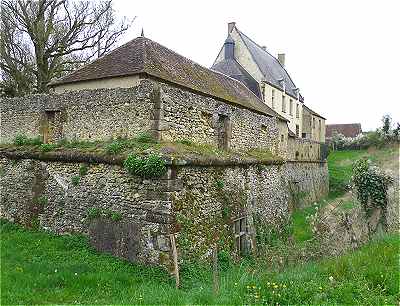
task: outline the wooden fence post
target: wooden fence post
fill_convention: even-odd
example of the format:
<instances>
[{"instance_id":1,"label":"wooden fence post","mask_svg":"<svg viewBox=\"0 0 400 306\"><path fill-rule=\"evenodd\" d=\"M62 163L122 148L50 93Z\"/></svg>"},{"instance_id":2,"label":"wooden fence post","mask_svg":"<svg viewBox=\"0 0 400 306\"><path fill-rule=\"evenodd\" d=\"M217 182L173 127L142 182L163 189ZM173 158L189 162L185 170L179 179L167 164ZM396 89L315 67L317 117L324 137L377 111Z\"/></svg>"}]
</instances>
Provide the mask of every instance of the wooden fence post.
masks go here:
<instances>
[{"instance_id":1,"label":"wooden fence post","mask_svg":"<svg viewBox=\"0 0 400 306\"><path fill-rule=\"evenodd\" d=\"M219 282L218 263L218 246L216 243L213 248L213 254L212 252L213 262L213 288L214 294L218 294L219 290Z\"/></svg>"},{"instance_id":2,"label":"wooden fence post","mask_svg":"<svg viewBox=\"0 0 400 306\"><path fill-rule=\"evenodd\" d=\"M170 239L172 251L174 266L174 271L176 283L176 288L179 288L180 284L179 274L178 259L176 244L175 240L175 236L174 234L170 234Z\"/></svg>"}]
</instances>

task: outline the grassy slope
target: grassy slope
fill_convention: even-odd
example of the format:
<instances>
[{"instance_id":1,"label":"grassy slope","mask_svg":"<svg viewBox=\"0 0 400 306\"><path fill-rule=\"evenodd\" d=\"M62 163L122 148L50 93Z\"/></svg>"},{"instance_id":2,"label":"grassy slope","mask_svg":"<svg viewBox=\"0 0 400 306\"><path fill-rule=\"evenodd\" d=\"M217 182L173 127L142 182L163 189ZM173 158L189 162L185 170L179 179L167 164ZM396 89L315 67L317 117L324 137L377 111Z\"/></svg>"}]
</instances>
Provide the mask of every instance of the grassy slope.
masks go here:
<instances>
[{"instance_id":1,"label":"grassy slope","mask_svg":"<svg viewBox=\"0 0 400 306\"><path fill-rule=\"evenodd\" d=\"M330 192L327 198L322 200L314 205L294 212L292 216L293 224L293 236L297 242L302 242L312 238L312 232L307 219L305 218L310 216L316 212L316 208L318 209L327 204L337 201L343 202L340 208L345 210L353 208L355 204L352 200L351 196L345 194L348 189L347 187L350 183L352 174L352 166L355 161L361 158L367 158L371 160L383 169L390 169L394 172L398 171L399 163L399 149L395 146L390 147L377 150L377 149L345 151L335 151L330 153L328 157L329 178Z\"/></svg>"},{"instance_id":2,"label":"grassy slope","mask_svg":"<svg viewBox=\"0 0 400 306\"><path fill-rule=\"evenodd\" d=\"M387 236L380 240L374 242L351 254L332 260L327 260L286 269L283 273L274 273L250 263L232 267L226 272L221 272L221 293L215 297L212 293L211 274L207 271L192 271L190 281L188 272L183 280L186 285L184 289L176 290L170 277L160 269L153 269L130 264L106 255L98 254L88 247L84 239L77 236L58 237L44 232L36 232L23 229L6 222L2 222L1 261L1 289L2 304L64 303L119 303L156 303L180 304L187 303L234 303L238 304L264 301L270 303L347 303L351 304L358 303L375 305L387 303L394 304L398 298L398 257L399 239L397 235ZM328 280L331 275L334 281Z\"/></svg>"},{"instance_id":3,"label":"grassy slope","mask_svg":"<svg viewBox=\"0 0 400 306\"><path fill-rule=\"evenodd\" d=\"M373 305L398 303L399 297L398 261L399 247L399 235L389 235L375 241L355 252L332 260L326 260L288 268L281 273L271 272L269 268L251 263L244 263L240 266L235 266L220 274L221 286L220 294L216 296L212 293L211 273L205 268L190 269L183 267L182 272L184 289L176 290L173 281L163 270L130 264L107 255L97 253L88 246L86 240L78 236L67 236L59 237L43 232L37 232L26 230L6 222L2 222L1 231L1 304L64 303L119 304L124 303L147 304L190 304L221 303L239 304L248 303L323 303L368 304ZM329 167L331 174L339 183L350 178L352 160L367 155L366 151L351 152L343 151L331 154L329 158ZM315 206L294 214L294 238L300 242L311 239L311 232L305 217L315 212ZM392 156L393 149L380 152L373 152L368 155L378 162ZM333 197L338 191L333 188ZM316 206L324 205L323 201ZM328 280L331 275L334 281Z\"/></svg>"}]
</instances>

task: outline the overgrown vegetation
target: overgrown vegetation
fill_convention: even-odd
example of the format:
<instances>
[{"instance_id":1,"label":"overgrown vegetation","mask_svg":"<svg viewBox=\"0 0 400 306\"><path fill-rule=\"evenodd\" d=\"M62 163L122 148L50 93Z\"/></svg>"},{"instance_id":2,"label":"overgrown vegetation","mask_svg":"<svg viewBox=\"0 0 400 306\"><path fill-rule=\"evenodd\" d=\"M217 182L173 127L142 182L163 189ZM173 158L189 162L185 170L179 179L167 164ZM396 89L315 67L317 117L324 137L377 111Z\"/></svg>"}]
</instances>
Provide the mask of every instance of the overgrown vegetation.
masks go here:
<instances>
[{"instance_id":1,"label":"overgrown vegetation","mask_svg":"<svg viewBox=\"0 0 400 306\"><path fill-rule=\"evenodd\" d=\"M169 304L265 304L269 305L306 304L340 304L389 305L397 304L399 297L398 257L399 235L388 235L372 242L351 254L328 260L291 267L279 272L273 272L266 266L259 263L255 265L250 261L243 261L241 265L233 265L225 255L220 253L220 291L216 296L213 292L211 268L204 266L189 265L181 268L183 289L175 289L175 283L164 269L132 264L105 254L99 254L89 247L85 237L73 235L57 236L41 231L31 231L1 220L1 259L2 263L1 278L1 299L3 304Z\"/></svg>"},{"instance_id":2,"label":"overgrown vegetation","mask_svg":"<svg viewBox=\"0 0 400 306\"><path fill-rule=\"evenodd\" d=\"M92 208L90 208L87 213L86 221L87 220L88 221L99 218L106 218L116 222L116 221L120 221L122 219L122 215L118 212L113 211L108 209Z\"/></svg>"},{"instance_id":3,"label":"overgrown vegetation","mask_svg":"<svg viewBox=\"0 0 400 306\"><path fill-rule=\"evenodd\" d=\"M159 177L165 174L167 170L166 164L164 160L160 156L155 154L151 154L145 157L138 156L134 154L130 154L124 162L124 166L127 171L131 174L139 176L145 178L154 178Z\"/></svg>"},{"instance_id":4,"label":"overgrown vegetation","mask_svg":"<svg viewBox=\"0 0 400 306\"><path fill-rule=\"evenodd\" d=\"M81 178L81 177L77 175L73 175L75 176L72 176L71 181L72 185L75 186L79 185Z\"/></svg>"},{"instance_id":5,"label":"overgrown vegetation","mask_svg":"<svg viewBox=\"0 0 400 306\"><path fill-rule=\"evenodd\" d=\"M368 132L361 134L354 138L349 138L339 133L334 133L330 144L333 149L338 150L363 150L367 149L371 147L382 148L391 144L400 142L400 123L393 125L392 119L389 115L385 115L382 119L382 126L374 131Z\"/></svg>"},{"instance_id":6,"label":"overgrown vegetation","mask_svg":"<svg viewBox=\"0 0 400 306\"><path fill-rule=\"evenodd\" d=\"M30 138L24 135L17 135L14 140L14 144L17 146L40 146L42 143L42 141L40 137L38 137Z\"/></svg>"},{"instance_id":7,"label":"overgrown vegetation","mask_svg":"<svg viewBox=\"0 0 400 306\"><path fill-rule=\"evenodd\" d=\"M39 137L29 138L23 135L16 136L13 146L24 146L24 150L30 150L35 151L39 150L43 153L47 153L53 151L68 151L72 150L78 153L83 153L90 152L91 154L106 155L113 155L128 156L130 153L138 156L143 156L151 154L167 155L176 158L197 158L206 160L215 159L225 159L236 158L244 159L253 158L265 161L282 159L273 155L269 150L261 149L253 149L246 151L223 150L208 144L199 144L186 139L179 140L175 142L162 141L158 142L148 133L141 133L133 138L120 138L103 141L69 140L63 139L55 143L43 145ZM0 147L8 148L12 145L2 144Z\"/></svg>"},{"instance_id":8,"label":"overgrown vegetation","mask_svg":"<svg viewBox=\"0 0 400 306\"><path fill-rule=\"evenodd\" d=\"M357 193L357 197L367 214L370 215L373 208L382 208L384 215L387 209L388 200L387 197L387 191L389 184L393 183L393 179L384 173L376 166L372 164L370 160L365 159L361 159L356 161L353 167L353 177L352 179Z\"/></svg>"}]
</instances>

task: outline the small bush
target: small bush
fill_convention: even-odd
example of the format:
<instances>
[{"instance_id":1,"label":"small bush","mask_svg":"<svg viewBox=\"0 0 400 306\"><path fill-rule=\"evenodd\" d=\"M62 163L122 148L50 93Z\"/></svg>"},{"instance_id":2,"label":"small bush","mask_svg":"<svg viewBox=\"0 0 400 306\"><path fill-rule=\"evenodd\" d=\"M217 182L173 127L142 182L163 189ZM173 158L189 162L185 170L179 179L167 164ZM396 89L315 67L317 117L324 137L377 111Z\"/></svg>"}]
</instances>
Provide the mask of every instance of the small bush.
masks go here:
<instances>
[{"instance_id":1,"label":"small bush","mask_svg":"<svg viewBox=\"0 0 400 306\"><path fill-rule=\"evenodd\" d=\"M157 141L148 133L142 133L133 139L137 142L142 143L154 143Z\"/></svg>"},{"instance_id":2,"label":"small bush","mask_svg":"<svg viewBox=\"0 0 400 306\"><path fill-rule=\"evenodd\" d=\"M155 154L151 154L147 157L140 157L131 153L124 162L124 166L127 171L131 174L139 176L145 178L150 178L159 177L165 174L167 169L165 162L161 157Z\"/></svg>"},{"instance_id":3,"label":"small bush","mask_svg":"<svg viewBox=\"0 0 400 306\"><path fill-rule=\"evenodd\" d=\"M77 186L80 182L80 178L81 180L80 176L73 176L71 179L71 181L74 186Z\"/></svg>"},{"instance_id":4,"label":"small bush","mask_svg":"<svg viewBox=\"0 0 400 306\"><path fill-rule=\"evenodd\" d=\"M28 140L28 138L26 136L22 135L17 135L14 140L14 144L18 146L22 146L27 144Z\"/></svg>"},{"instance_id":5,"label":"small bush","mask_svg":"<svg viewBox=\"0 0 400 306\"><path fill-rule=\"evenodd\" d=\"M117 222L115 221L120 221L122 219L122 215L120 213L116 212L112 212L111 215L111 220Z\"/></svg>"},{"instance_id":6,"label":"small bush","mask_svg":"<svg viewBox=\"0 0 400 306\"><path fill-rule=\"evenodd\" d=\"M26 145L37 146L42 144L41 138L40 137L28 138L27 136L23 135L17 135L14 140L14 144L18 146L22 146Z\"/></svg>"},{"instance_id":7,"label":"small bush","mask_svg":"<svg viewBox=\"0 0 400 306\"><path fill-rule=\"evenodd\" d=\"M44 206L48 204L48 200L47 197L43 196L39 196L41 197L37 198L37 203L41 206L43 207Z\"/></svg>"},{"instance_id":8,"label":"small bush","mask_svg":"<svg viewBox=\"0 0 400 306\"><path fill-rule=\"evenodd\" d=\"M379 168L375 166L368 160L364 159L360 159L354 163L353 170L353 175L352 180L356 189L357 193L357 197L367 214L369 215L372 207L381 207L385 212L387 205L388 201L387 196L387 191L389 184L393 183L393 179L384 173Z\"/></svg>"},{"instance_id":9,"label":"small bush","mask_svg":"<svg viewBox=\"0 0 400 306\"><path fill-rule=\"evenodd\" d=\"M86 164L82 164L80 167L79 171L80 175L81 176L85 176L87 174L88 170L88 166Z\"/></svg>"},{"instance_id":10,"label":"small bush","mask_svg":"<svg viewBox=\"0 0 400 306\"><path fill-rule=\"evenodd\" d=\"M88 208L87 215L87 219L89 219L89 220L97 218L101 216L101 210L98 208L90 208L89 210Z\"/></svg>"},{"instance_id":11,"label":"small bush","mask_svg":"<svg viewBox=\"0 0 400 306\"><path fill-rule=\"evenodd\" d=\"M40 147L39 147L42 152L49 152L54 150L57 146L56 144L41 144Z\"/></svg>"},{"instance_id":12,"label":"small bush","mask_svg":"<svg viewBox=\"0 0 400 306\"><path fill-rule=\"evenodd\" d=\"M218 189L223 189L224 185L224 181L222 180L217 180L215 184Z\"/></svg>"},{"instance_id":13,"label":"small bush","mask_svg":"<svg viewBox=\"0 0 400 306\"><path fill-rule=\"evenodd\" d=\"M113 142L106 146L106 152L109 154L115 155L120 153L123 149L125 145L123 145L125 144L121 141L116 140L118 141L113 141Z\"/></svg>"},{"instance_id":14,"label":"small bush","mask_svg":"<svg viewBox=\"0 0 400 306\"><path fill-rule=\"evenodd\" d=\"M87 215L86 219L89 220L90 220L102 217L110 219L115 222L119 221L122 219L122 215L118 212L113 211L108 209L103 210L99 208L91 208L87 210Z\"/></svg>"}]
</instances>

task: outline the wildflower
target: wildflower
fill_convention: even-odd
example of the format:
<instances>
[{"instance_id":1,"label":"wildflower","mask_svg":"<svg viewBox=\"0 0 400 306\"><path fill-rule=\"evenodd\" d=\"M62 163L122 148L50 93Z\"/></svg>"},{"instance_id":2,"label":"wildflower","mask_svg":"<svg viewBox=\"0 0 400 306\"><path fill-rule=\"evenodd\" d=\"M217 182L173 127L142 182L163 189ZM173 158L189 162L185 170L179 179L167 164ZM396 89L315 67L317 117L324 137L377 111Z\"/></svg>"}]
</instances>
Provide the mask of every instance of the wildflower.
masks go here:
<instances>
[{"instance_id":1,"label":"wildflower","mask_svg":"<svg viewBox=\"0 0 400 306\"><path fill-rule=\"evenodd\" d=\"M333 276L330 276L329 279L329 281L333 282L334 280Z\"/></svg>"},{"instance_id":2,"label":"wildflower","mask_svg":"<svg viewBox=\"0 0 400 306\"><path fill-rule=\"evenodd\" d=\"M286 288L286 286L287 285L283 284L283 288Z\"/></svg>"},{"instance_id":3,"label":"wildflower","mask_svg":"<svg viewBox=\"0 0 400 306\"><path fill-rule=\"evenodd\" d=\"M272 286L276 289L280 286L277 285Z\"/></svg>"},{"instance_id":4,"label":"wildflower","mask_svg":"<svg viewBox=\"0 0 400 306\"><path fill-rule=\"evenodd\" d=\"M76 276L79 274L75 273L73 274Z\"/></svg>"},{"instance_id":5,"label":"wildflower","mask_svg":"<svg viewBox=\"0 0 400 306\"><path fill-rule=\"evenodd\" d=\"M238 285L235 281L234 285L237 286Z\"/></svg>"},{"instance_id":6,"label":"wildflower","mask_svg":"<svg viewBox=\"0 0 400 306\"><path fill-rule=\"evenodd\" d=\"M56 268L54 272L57 273L57 269Z\"/></svg>"},{"instance_id":7,"label":"wildflower","mask_svg":"<svg viewBox=\"0 0 400 306\"><path fill-rule=\"evenodd\" d=\"M323 290L323 288L321 287L318 288L321 290Z\"/></svg>"},{"instance_id":8,"label":"wildflower","mask_svg":"<svg viewBox=\"0 0 400 306\"><path fill-rule=\"evenodd\" d=\"M267 282L267 286L270 286L270 282Z\"/></svg>"}]
</instances>

